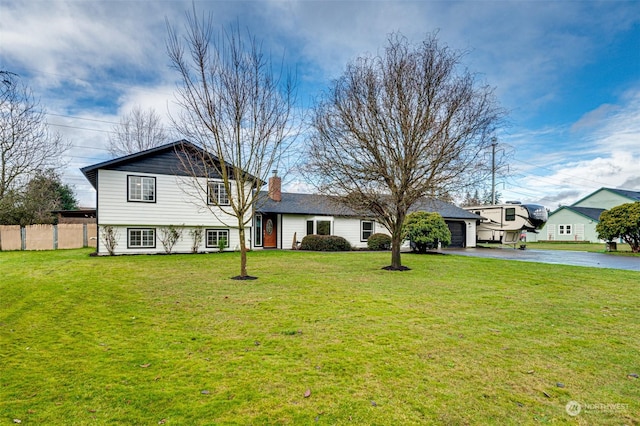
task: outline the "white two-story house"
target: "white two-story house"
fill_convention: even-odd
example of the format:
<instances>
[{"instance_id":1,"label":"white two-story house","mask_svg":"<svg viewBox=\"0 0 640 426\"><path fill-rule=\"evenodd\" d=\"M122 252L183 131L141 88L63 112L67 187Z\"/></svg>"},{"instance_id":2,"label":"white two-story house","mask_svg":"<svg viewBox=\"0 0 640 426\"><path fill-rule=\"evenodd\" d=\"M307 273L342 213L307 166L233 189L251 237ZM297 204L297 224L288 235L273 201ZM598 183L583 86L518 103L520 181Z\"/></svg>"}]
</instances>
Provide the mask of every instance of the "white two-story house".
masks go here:
<instances>
[{"instance_id":1,"label":"white two-story house","mask_svg":"<svg viewBox=\"0 0 640 426\"><path fill-rule=\"evenodd\" d=\"M199 252L218 251L222 240L226 251L239 249L239 234L237 228L237 219L208 202L215 197L220 205L228 204L231 194L227 194L220 175L202 176L196 179L184 166L180 158L186 152L196 152L202 149L187 141L182 140L137 153L82 168L83 173L95 189L97 194L98 254L108 254L105 245L104 232L108 227L113 229L116 239L114 254L134 254L166 252L162 242L164 234L171 225L181 232L181 236L172 248L172 252ZM193 231L200 230L201 236Z\"/></svg>"},{"instance_id":2,"label":"white two-story house","mask_svg":"<svg viewBox=\"0 0 640 426\"><path fill-rule=\"evenodd\" d=\"M185 140L181 140L137 153L82 168L82 172L96 190L98 234L97 254L109 254L105 234L106 230L113 230L113 254L145 254L166 252L165 244L169 230L173 228L181 234L171 249L172 253L217 252L222 244L224 250L239 250L240 242L236 218L214 205L213 199L223 206L229 203L235 192L234 187L228 194L220 175L196 176L186 168L180 156L201 152L201 148ZM281 193L281 181L277 175L269 179L268 192L257 188L245 188L245 192L254 190L258 198L252 215L245 218L245 245L251 249L291 249L307 234L337 235L345 238L355 248L366 248L368 237L374 233L389 233L386 229L373 218L353 211L332 201L330 197L317 194ZM452 232L452 247L475 247L476 224L480 217L450 204L436 200L425 200L413 209L441 213Z\"/></svg>"}]
</instances>

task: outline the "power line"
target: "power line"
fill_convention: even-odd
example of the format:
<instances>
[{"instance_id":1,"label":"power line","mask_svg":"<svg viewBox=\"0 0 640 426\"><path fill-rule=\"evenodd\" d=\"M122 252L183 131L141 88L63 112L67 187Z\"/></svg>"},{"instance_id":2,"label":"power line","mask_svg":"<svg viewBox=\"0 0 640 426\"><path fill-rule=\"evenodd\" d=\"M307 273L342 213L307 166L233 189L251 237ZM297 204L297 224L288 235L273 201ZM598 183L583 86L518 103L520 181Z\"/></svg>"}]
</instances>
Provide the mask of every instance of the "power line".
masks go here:
<instances>
[{"instance_id":1,"label":"power line","mask_svg":"<svg viewBox=\"0 0 640 426\"><path fill-rule=\"evenodd\" d=\"M48 123L48 125L58 127L69 128L73 129L89 131L93 131L103 133L109 133L113 134L117 132L115 132L106 130L96 129L86 128L74 126L52 123Z\"/></svg>"},{"instance_id":2,"label":"power line","mask_svg":"<svg viewBox=\"0 0 640 426\"><path fill-rule=\"evenodd\" d=\"M120 123L104 120L95 119L82 117L67 115L51 113L49 112L45 112L46 115L54 116L58 117L69 118L88 121L95 122L104 123L108 124L119 125Z\"/></svg>"}]
</instances>

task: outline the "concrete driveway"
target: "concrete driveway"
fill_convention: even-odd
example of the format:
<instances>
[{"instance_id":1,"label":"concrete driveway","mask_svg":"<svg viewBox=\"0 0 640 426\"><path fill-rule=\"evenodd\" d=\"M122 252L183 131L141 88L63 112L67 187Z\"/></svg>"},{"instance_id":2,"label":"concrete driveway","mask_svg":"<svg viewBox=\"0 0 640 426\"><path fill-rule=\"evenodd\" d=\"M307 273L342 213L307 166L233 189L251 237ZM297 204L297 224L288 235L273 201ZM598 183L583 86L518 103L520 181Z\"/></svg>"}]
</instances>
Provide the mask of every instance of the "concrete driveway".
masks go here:
<instances>
[{"instance_id":1,"label":"concrete driveway","mask_svg":"<svg viewBox=\"0 0 640 426\"><path fill-rule=\"evenodd\" d=\"M530 249L522 250L510 248L499 248L475 248L459 249L455 248L442 250L446 254L514 260L528 262L536 262L543 263L618 269L636 271L640 271L640 257L632 257L612 255L602 253L556 250L546 250Z\"/></svg>"}]
</instances>

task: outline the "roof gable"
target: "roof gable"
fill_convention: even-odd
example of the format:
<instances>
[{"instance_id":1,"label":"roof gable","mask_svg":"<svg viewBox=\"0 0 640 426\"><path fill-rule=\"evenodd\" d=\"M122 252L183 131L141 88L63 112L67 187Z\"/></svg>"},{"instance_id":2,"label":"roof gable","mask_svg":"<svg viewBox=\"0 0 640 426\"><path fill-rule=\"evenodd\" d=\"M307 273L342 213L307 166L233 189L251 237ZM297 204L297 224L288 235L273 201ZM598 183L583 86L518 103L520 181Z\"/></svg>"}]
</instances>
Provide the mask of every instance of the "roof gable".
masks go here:
<instances>
[{"instance_id":1,"label":"roof gable","mask_svg":"<svg viewBox=\"0 0 640 426\"><path fill-rule=\"evenodd\" d=\"M135 173L160 174L182 176L191 176L192 172L186 169L183 165L183 160L179 157L188 151L201 154L205 152L202 148L186 140L181 140L170 143L132 154L82 168L80 169L95 189L97 189L97 173L99 169L123 171ZM209 178L222 178L212 167L206 169ZM213 161L218 161L216 156L210 155ZM227 167L233 167L227 163ZM203 169L202 177L205 174Z\"/></svg>"},{"instance_id":2,"label":"roof gable","mask_svg":"<svg viewBox=\"0 0 640 426\"><path fill-rule=\"evenodd\" d=\"M124 156L81 168L82 172L96 190L97 188L97 173L99 169L112 170L117 170L144 173L150 173L165 174L172 169L179 170L177 166L179 161L177 157L177 152L184 147L189 146L200 149L186 140L181 140Z\"/></svg>"},{"instance_id":3,"label":"roof gable","mask_svg":"<svg viewBox=\"0 0 640 426\"><path fill-rule=\"evenodd\" d=\"M579 206L585 202L593 198L597 198L602 192L607 192L615 196L625 198L631 202L640 201L640 191L636 191L621 189L603 187L573 203L572 206ZM614 207L612 206L602 206L608 208Z\"/></svg>"}]
</instances>

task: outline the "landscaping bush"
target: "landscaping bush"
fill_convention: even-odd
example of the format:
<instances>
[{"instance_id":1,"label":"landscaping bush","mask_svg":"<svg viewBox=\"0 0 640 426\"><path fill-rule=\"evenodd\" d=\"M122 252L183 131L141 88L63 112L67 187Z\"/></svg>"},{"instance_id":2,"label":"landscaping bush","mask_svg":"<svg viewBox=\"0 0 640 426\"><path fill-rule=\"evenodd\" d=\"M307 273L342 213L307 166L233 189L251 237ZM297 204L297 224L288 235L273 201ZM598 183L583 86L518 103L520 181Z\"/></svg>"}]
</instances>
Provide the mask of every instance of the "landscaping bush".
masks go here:
<instances>
[{"instance_id":1,"label":"landscaping bush","mask_svg":"<svg viewBox=\"0 0 640 426\"><path fill-rule=\"evenodd\" d=\"M404 238L410 241L413 250L419 253L426 253L427 250L437 248L439 244L443 247L448 246L451 242L451 233L446 223L440 214L419 211L409 214L406 218L403 227Z\"/></svg>"},{"instance_id":2,"label":"landscaping bush","mask_svg":"<svg viewBox=\"0 0 640 426\"><path fill-rule=\"evenodd\" d=\"M302 240L300 248L301 250L320 251L350 251L351 247L348 241L342 237L331 235L307 235Z\"/></svg>"},{"instance_id":3,"label":"landscaping bush","mask_svg":"<svg viewBox=\"0 0 640 426\"><path fill-rule=\"evenodd\" d=\"M388 235L380 233L375 233L370 236L367 240L367 246L369 250L389 250L391 247L391 237Z\"/></svg>"}]
</instances>

